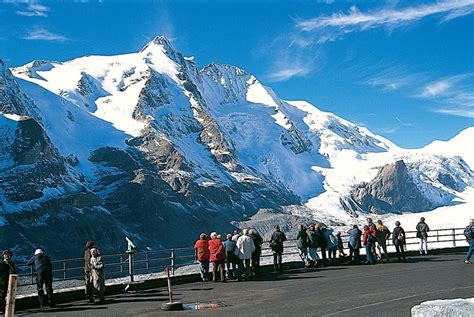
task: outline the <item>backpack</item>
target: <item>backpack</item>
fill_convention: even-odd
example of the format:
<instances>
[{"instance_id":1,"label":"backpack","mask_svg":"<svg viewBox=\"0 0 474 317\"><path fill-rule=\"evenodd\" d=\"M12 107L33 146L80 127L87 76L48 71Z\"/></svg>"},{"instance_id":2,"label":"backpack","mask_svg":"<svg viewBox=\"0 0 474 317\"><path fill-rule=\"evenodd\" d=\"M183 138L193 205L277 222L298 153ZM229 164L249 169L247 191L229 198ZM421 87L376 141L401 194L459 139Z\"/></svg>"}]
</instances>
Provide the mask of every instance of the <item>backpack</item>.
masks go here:
<instances>
[{"instance_id":1,"label":"backpack","mask_svg":"<svg viewBox=\"0 0 474 317\"><path fill-rule=\"evenodd\" d=\"M405 236L402 230L400 230L399 234L398 232L397 240L403 241L404 239L405 241Z\"/></svg>"},{"instance_id":2,"label":"backpack","mask_svg":"<svg viewBox=\"0 0 474 317\"><path fill-rule=\"evenodd\" d=\"M376 239L376 238L371 232L370 234L369 232L368 237L367 239L370 244L375 243Z\"/></svg>"},{"instance_id":3,"label":"backpack","mask_svg":"<svg viewBox=\"0 0 474 317\"><path fill-rule=\"evenodd\" d=\"M467 241L471 241L473 238L473 231L474 227L472 226L467 226L464 231L464 236L466 237Z\"/></svg>"}]
</instances>

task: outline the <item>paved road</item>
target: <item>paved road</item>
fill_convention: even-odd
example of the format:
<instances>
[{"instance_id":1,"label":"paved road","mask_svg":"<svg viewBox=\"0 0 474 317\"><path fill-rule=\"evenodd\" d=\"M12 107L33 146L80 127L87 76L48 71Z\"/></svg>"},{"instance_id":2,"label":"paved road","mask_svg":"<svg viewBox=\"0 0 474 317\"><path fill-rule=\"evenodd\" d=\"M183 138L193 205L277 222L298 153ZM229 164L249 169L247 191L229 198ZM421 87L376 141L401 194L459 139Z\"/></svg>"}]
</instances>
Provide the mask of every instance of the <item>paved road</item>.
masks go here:
<instances>
[{"instance_id":1,"label":"paved road","mask_svg":"<svg viewBox=\"0 0 474 317\"><path fill-rule=\"evenodd\" d=\"M220 306L213 310L190 310L179 312L165 312L160 310L160 304L167 301L167 294L164 288L149 290L133 295L126 294L108 297L106 305L88 305L82 302L64 304L54 309L20 311L17 315L56 316L189 316L328 316L410 316L410 308L425 300L474 297L474 264L463 264L463 254L448 254L409 258L406 263L384 263L372 266L334 266L307 272L303 269L292 270L281 274L266 274L254 281L221 283L204 282L181 285L173 287L176 299L184 303L216 303Z\"/></svg>"}]
</instances>

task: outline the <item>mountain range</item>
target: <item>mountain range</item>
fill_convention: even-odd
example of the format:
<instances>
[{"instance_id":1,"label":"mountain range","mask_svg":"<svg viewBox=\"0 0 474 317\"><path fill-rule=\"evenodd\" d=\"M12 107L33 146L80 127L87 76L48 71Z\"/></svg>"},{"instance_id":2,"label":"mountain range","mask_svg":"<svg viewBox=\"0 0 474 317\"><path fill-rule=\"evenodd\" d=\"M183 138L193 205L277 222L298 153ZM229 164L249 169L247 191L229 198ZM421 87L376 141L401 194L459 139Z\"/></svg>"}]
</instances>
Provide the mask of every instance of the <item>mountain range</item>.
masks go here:
<instances>
[{"instance_id":1,"label":"mountain range","mask_svg":"<svg viewBox=\"0 0 474 317\"><path fill-rule=\"evenodd\" d=\"M194 59L180 54L164 36L158 36L136 53L111 56L87 56L64 62L38 61L10 69L0 59L0 238L18 254L30 254L33 248L42 247L55 257L76 256L89 238L95 240L104 252L125 249L124 235L131 237L142 250L189 245L202 232L230 230L235 224L259 224L259 229L268 232L272 223L282 218L288 231L299 221L317 221L340 226L348 225L370 215L379 216L430 211L440 207L453 207L473 204L474 156L471 143L474 138L474 128L468 128L449 141L438 141L419 149L404 149L362 127L316 107L308 102L283 100L254 76L235 66L212 63L199 70Z\"/></svg>"}]
</instances>

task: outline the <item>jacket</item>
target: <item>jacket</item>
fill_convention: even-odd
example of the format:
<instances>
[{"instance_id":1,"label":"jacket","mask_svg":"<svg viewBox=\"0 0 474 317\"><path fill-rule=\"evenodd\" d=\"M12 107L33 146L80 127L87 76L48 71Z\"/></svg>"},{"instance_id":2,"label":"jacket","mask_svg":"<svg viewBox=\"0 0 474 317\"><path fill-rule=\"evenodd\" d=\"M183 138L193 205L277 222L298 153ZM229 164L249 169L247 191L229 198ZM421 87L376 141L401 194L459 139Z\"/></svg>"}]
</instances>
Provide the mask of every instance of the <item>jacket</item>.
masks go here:
<instances>
[{"instance_id":1,"label":"jacket","mask_svg":"<svg viewBox=\"0 0 474 317\"><path fill-rule=\"evenodd\" d=\"M391 233L390 231L385 225L381 224L377 224L376 227L377 240L381 241L382 240L387 240L389 237Z\"/></svg>"},{"instance_id":2,"label":"jacket","mask_svg":"<svg viewBox=\"0 0 474 317\"><path fill-rule=\"evenodd\" d=\"M395 227L392 233L392 241L394 245L400 245L405 244L406 238L405 232L403 228L401 227ZM404 238L401 241L399 238L400 233L402 233Z\"/></svg>"},{"instance_id":3,"label":"jacket","mask_svg":"<svg viewBox=\"0 0 474 317\"><path fill-rule=\"evenodd\" d=\"M3 295L6 295L6 293L8 289L9 278L10 274L16 274L16 271L14 263L10 261L8 264L4 261L0 263L0 291L3 291L5 294Z\"/></svg>"},{"instance_id":4,"label":"jacket","mask_svg":"<svg viewBox=\"0 0 474 317\"><path fill-rule=\"evenodd\" d=\"M332 229L327 229L323 231L323 235L326 245L328 251L333 251L337 249L337 245L338 245L336 237L332 234Z\"/></svg>"},{"instance_id":5,"label":"jacket","mask_svg":"<svg viewBox=\"0 0 474 317\"><path fill-rule=\"evenodd\" d=\"M91 270L90 266L90 262L91 256L90 249L86 249L84 252L84 272L86 273L90 273Z\"/></svg>"},{"instance_id":6,"label":"jacket","mask_svg":"<svg viewBox=\"0 0 474 317\"><path fill-rule=\"evenodd\" d=\"M272 234L270 244L272 251L279 254L283 253L284 244L283 244L286 240L286 236L283 232L279 231L274 231Z\"/></svg>"},{"instance_id":7,"label":"jacket","mask_svg":"<svg viewBox=\"0 0 474 317\"><path fill-rule=\"evenodd\" d=\"M210 253L209 249L208 240L197 240L194 247L196 249L197 253L197 260L201 262L204 261L209 261L210 257Z\"/></svg>"},{"instance_id":8,"label":"jacket","mask_svg":"<svg viewBox=\"0 0 474 317\"><path fill-rule=\"evenodd\" d=\"M417 237L421 238L426 239L428 236L427 232L430 230L428 225L424 222L419 222L416 227L417 233Z\"/></svg>"},{"instance_id":9,"label":"jacket","mask_svg":"<svg viewBox=\"0 0 474 317\"><path fill-rule=\"evenodd\" d=\"M308 235L305 229L298 231L296 239L297 239L297 247L301 249L304 249L308 247Z\"/></svg>"},{"instance_id":10,"label":"jacket","mask_svg":"<svg viewBox=\"0 0 474 317\"><path fill-rule=\"evenodd\" d=\"M251 234L249 235L253 241L254 242L255 250L254 252L256 256L261 254L261 246L263 242L263 240L261 236L257 233L253 234Z\"/></svg>"},{"instance_id":11,"label":"jacket","mask_svg":"<svg viewBox=\"0 0 474 317\"><path fill-rule=\"evenodd\" d=\"M308 247L313 248L318 248L319 246L319 238L318 234L314 231L309 230L308 232L307 230L308 240Z\"/></svg>"},{"instance_id":12,"label":"jacket","mask_svg":"<svg viewBox=\"0 0 474 317\"><path fill-rule=\"evenodd\" d=\"M353 229L355 228L351 229L347 232L349 235L349 239L348 244L349 248L354 249L360 249L361 247L361 241L362 231L359 229L357 228Z\"/></svg>"},{"instance_id":13,"label":"jacket","mask_svg":"<svg viewBox=\"0 0 474 317\"><path fill-rule=\"evenodd\" d=\"M105 286L104 265L101 256L93 257L91 256L90 260L91 276L91 283L94 289L100 292L105 290Z\"/></svg>"},{"instance_id":14,"label":"jacket","mask_svg":"<svg viewBox=\"0 0 474 317\"><path fill-rule=\"evenodd\" d=\"M47 256L43 254L37 254L39 255L34 255L27 263L27 265L34 265L36 271L47 270L52 270L52 264L48 256Z\"/></svg>"},{"instance_id":15,"label":"jacket","mask_svg":"<svg viewBox=\"0 0 474 317\"><path fill-rule=\"evenodd\" d=\"M216 238L215 239L211 239L208 243L210 252L210 261L221 261L225 260L226 255L224 246L220 239Z\"/></svg>"},{"instance_id":16,"label":"jacket","mask_svg":"<svg viewBox=\"0 0 474 317\"><path fill-rule=\"evenodd\" d=\"M243 260L250 259L252 258L252 254L255 250L255 246L253 241L250 237L246 235L241 235L237 241L237 246L239 253L238 252L239 259Z\"/></svg>"}]
</instances>

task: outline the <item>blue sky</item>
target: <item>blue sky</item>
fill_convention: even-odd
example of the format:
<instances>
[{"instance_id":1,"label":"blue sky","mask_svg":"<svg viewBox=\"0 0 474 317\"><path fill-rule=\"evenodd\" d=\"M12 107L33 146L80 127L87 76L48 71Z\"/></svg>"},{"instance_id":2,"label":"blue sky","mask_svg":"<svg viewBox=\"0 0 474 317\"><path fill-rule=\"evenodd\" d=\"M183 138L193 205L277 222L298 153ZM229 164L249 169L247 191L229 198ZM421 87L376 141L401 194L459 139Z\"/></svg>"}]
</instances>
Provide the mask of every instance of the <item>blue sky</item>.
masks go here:
<instances>
[{"instance_id":1,"label":"blue sky","mask_svg":"<svg viewBox=\"0 0 474 317\"><path fill-rule=\"evenodd\" d=\"M137 51L156 35L165 34L177 49L186 56L194 56L198 65L203 66L213 61L235 65L247 70L276 92L281 98L291 100L307 100L323 110L333 112L355 123L363 125L404 147L419 147L438 139L449 139L465 128L474 125L474 0L428 1L281 1L83 1L0 0L0 57L11 66L18 66L37 59L62 61L86 55L111 55Z\"/></svg>"}]
</instances>

